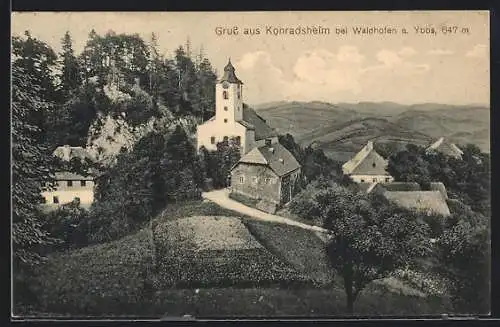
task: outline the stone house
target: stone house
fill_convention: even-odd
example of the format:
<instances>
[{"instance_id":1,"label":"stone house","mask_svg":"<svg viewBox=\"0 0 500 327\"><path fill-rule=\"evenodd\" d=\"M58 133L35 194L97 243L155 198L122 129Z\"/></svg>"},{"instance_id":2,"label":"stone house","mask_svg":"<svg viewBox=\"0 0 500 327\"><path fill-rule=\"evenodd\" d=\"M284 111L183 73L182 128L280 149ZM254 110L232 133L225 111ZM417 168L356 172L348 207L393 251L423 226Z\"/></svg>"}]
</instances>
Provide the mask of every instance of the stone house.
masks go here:
<instances>
[{"instance_id":1,"label":"stone house","mask_svg":"<svg viewBox=\"0 0 500 327\"><path fill-rule=\"evenodd\" d=\"M283 146L279 143L273 143L269 142L262 146L256 147L241 158L231 169L231 193L236 193L260 201L257 207L269 212L274 212L280 206L289 202L292 198L296 190L295 186L301 172L301 166L294 156Z\"/></svg>"}]
</instances>

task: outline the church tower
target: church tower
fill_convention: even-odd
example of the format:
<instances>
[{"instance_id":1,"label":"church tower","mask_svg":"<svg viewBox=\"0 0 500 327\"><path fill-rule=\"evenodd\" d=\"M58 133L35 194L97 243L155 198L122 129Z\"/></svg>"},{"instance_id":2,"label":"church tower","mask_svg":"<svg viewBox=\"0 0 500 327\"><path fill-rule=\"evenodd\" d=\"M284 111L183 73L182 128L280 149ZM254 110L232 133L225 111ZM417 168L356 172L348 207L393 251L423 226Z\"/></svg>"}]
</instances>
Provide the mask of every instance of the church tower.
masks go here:
<instances>
[{"instance_id":1,"label":"church tower","mask_svg":"<svg viewBox=\"0 0 500 327\"><path fill-rule=\"evenodd\" d=\"M230 59L224 69L224 74L216 85L216 120L225 123L229 123L243 120L243 100L242 91L243 83L235 76L235 69L231 63Z\"/></svg>"}]
</instances>

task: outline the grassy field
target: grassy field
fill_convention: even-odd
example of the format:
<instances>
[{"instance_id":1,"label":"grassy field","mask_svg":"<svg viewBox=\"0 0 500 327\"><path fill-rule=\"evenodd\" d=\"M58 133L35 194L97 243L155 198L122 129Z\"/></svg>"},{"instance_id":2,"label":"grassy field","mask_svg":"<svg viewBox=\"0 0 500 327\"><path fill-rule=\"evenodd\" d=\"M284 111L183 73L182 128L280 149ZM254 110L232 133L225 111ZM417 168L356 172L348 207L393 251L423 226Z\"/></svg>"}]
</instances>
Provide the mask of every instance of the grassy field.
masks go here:
<instances>
[{"instance_id":1,"label":"grassy field","mask_svg":"<svg viewBox=\"0 0 500 327\"><path fill-rule=\"evenodd\" d=\"M229 198L230 198L243 204L250 207L255 208L257 209L257 205L259 201L260 200L254 199L238 193L229 193Z\"/></svg>"},{"instance_id":2,"label":"grassy field","mask_svg":"<svg viewBox=\"0 0 500 327\"><path fill-rule=\"evenodd\" d=\"M151 232L146 228L134 234L113 242L88 247L64 253L58 253L48 257L47 263L39 267L36 289L38 296L38 311L77 314L90 314L103 313L114 314L123 313L138 314L145 309L146 300L152 293L153 245Z\"/></svg>"},{"instance_id":3,"label":"grassy field","mask_svg":"<svg viewBox=\"0 0 500 327\"><path fill-rule=\"evenodd\" d=\"M208 287L258 287L281 286L294 287L308 283L308 278L294 270L292 266L281 261L255 240L238 218L221 216L208 217L204 216L192 216L192 217L158 223L153 232L156 251L158 270L158 282L161 288L170 287L185 288Z\"/></svg>"},{"instance_id":4,"label":"grassy field","mask_svg":"<svg viewBox=\"0 0 500 327\"><path fill-rule=\"evenodd\" d=\"M345 315L345 296L339 279L334 276L322 251L321 241L313 233L293 227L260 222L244 218L242 223L233 213L206 202L188 202L170 206L147 228L119 240L50 256L46 264L39 267L35 291L38 296L38 304L31 312L31 316L81 316L118 317L122 316L158 318L164 316L179 317L186 314L201 318L230 317L295 317ZM439 314L450 310L447 302L440 297L421 297L390 291L385 285L372 284L362 294L355 307L355 313L363 315L408 315ZM24 312L22 316L29 316L30 312Z\"/></svg>"},{"instance_id":5,"label":"grassy field","mask_svg":"<svg viewBox=\"0 0 500 327\"><path fill-rule=\"evenodd\" d=\"M295 269L311 277L319 284L329 284L334 282L334 273L329 264L324 249L324 243L317 237L313 231L302 229L298 227L275 223L266 222L249 219L244 219L244 223L252 235L264 246L277 256L286 262L290 263Z\"/></svg>"}]
</instances>

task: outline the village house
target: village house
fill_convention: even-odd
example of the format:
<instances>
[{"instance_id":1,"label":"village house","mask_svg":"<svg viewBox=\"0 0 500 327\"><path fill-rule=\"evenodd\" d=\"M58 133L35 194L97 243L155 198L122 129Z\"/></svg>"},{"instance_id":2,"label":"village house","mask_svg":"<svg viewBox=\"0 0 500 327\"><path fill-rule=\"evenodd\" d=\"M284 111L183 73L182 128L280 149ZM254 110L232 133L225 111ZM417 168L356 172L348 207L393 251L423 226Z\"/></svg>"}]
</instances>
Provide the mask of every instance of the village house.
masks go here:
<instances>
[{"instance_id":1,"label":"village house","mask_svg":"<svg viewBox=\"0 0 500 327\"><path fill-rule=\"evenodd\" d=\"M450 211L447 202L448 196L444 184L440 182L431 182L428 190L421 190L419 183L391 182L393 183L375 184L367 190L368 193L373 192L381 194L388 200L401 207L414 210L428 215L435 214L439 214L446 217L450 215Z\"/></svg>"},{"instance_id":2,"label":"village house","mask_svg":"<svg viewBox=\"0 0 500 327\"><path fill-rule=\"evenodd\" d=\"M389 183L395 179L386 171L388 164L387 160L386 160L373 149L373 142L369 141L352 159L343 164L342 168L344 174L349 176L355 183Z\"/></svg>"},{"instance_id":3,"label":"village house","mask_svg":"<svg viewBox=\"0 0 500 327\"><path fill-rule=\"evenodd\" d=\"M243 105L243 82L236 77L235 70L230 60L224 69L224 74L220 80L216 83L215 110L215 116L203 123L197 126L197 149L203 147L211 151L218 149L216 144L225 140L234 139L236 144L240 146L240 151L243 156L255 147L262 146L270 142L273 144L278 142L277 134L254 110Z\"/></svg>"},{"instance_id":4,"label":"village house","mask_svg":"<svg viewBox=\"0 0 500 327\"><path fill-rule=\"evenodd\" d=\"M278 207L291 201L295 191L296 182L300 175L301 170L301 166L294 156L283 146L279 143L269 143L256 147L241 158L231 170L231 192L240 194L260 201L256 206L260 209L269 212L274 213Z\"/></svg>"},{"instance_id":5,"label":"village house","mask_svg":"<svg viewBox=\"0 0 500 327\"><path fill-rule=\"evenodd\" d=\"M83 176L72 172L64 171L55 172L55 178L56 184L54 189L48 190L44 190L42 193L47 208L52 208L61 205L69 203L75 200L79 200L81 207L88 207L93 203L94 197L94 176ZM71 147L66 145L58 147L54 152L54 155L67 162L74 158L81 160L89 157L84 148L80 147Z\"/></svg>"},{"instance_id":6,"label":"village house","mask_svg":"<svg viewBox=\"0 0 500 327\"><path fill-rule=\"evenodd\" d=\"M463 151L454 144L449 142L442 137L435 142L430 145L426 150L427 153L436 153L436 152L444 154L446 156L452 157L457 159L461 159L463 154Z\"/></svg>"}]
</instances>

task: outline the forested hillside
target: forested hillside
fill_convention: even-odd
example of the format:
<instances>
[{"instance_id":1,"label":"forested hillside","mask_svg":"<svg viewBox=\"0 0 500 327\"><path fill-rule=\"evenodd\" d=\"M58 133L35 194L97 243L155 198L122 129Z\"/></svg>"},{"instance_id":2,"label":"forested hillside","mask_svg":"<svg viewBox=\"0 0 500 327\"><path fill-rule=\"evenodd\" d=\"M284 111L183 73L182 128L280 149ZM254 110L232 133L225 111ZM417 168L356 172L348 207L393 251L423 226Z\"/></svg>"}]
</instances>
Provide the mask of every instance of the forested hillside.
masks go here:
<instances>
[{"instance_id":1,"label":"forested hillside","mask_svg":"<svg viewBox=\"0 0 500 327\"><path fill-rule=\"evenodd\" d=\"M13 206L15 210L13 220L14 263L16 274L16 303L28 302L31 292L28 286L33 271L44 259L44 254L54 250L77 247L118 238L140 227L168 203L188 199L199 198L205 172L194 150L193 136L197 124L214 114L216 73L202 52L195 54L190 53L190 44L178 46L171 58L159 53L155 34L147 42L138 35L117 34L111 31L102 36L91 30L83 51L75 54L70 33L61 36L62 52L57 54L47 43L32 36L27 30L23 36L14 36L12 41L13 101ZM62 163L52 157L53 149L65 144L87 148L92 160L63 166L80 174L97 171L97 185L94 202L89 211L83 210L75 203L63 206L49 215L40 211L41 191L54 186L54 172L62 168Z\"/></svg>"}]
</instances>

